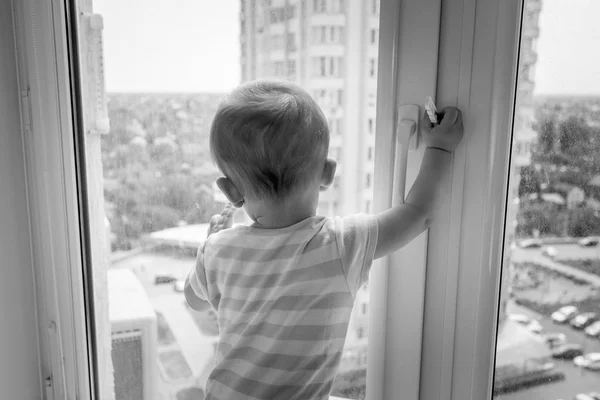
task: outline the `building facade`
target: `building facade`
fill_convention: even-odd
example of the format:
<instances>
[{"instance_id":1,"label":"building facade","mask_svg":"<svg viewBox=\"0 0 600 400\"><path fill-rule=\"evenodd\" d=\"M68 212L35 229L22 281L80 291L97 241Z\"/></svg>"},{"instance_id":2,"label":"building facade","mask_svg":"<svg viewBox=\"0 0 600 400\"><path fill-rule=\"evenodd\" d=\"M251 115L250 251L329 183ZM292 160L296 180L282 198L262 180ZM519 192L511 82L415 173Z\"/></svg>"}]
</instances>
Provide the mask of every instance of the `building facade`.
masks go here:
<instances>
[{"instance_id":1,"label":"building facade","mask_svg":"<svg viewBox=\"0 0 600 400\"><path fill-rule=\"evenodd\" d=\"M537 132L533 129L534 117L534 108L533 97L535 78L535 67L537 60L537 42L539 35L539 17L542 7L542 0L526 0L524 3L519 60L519 65L513 131L513 141L511 159L511 165L507 214L506 219L504 255L500 302L500 323L505 319L507 302L510 297L510 283L512 279L511 246L515 241L515 234L517 226L517 217L519 210L519 195L518 191L521 178L520 169L531 165L532 148L537 144Z\"/></svg>"},{"instance_id":2,"label":"building facade","mask_svg":"<svg viewBox=\"0 0 600 400\"><path fill-rule=\"evenodd\" d=\"M329 121L330 135L329 156L339 161L333 186L321 194L319 212L326 215L346 215L352 213L370 211L372 199L374 156L378 37L379 27L379 0L344 1L338 0L241 0L240 16L241 32L241 69L243 82L266 78L285 79L293 81L307 90L318 102Z\"/></svg>"}]
</instances>

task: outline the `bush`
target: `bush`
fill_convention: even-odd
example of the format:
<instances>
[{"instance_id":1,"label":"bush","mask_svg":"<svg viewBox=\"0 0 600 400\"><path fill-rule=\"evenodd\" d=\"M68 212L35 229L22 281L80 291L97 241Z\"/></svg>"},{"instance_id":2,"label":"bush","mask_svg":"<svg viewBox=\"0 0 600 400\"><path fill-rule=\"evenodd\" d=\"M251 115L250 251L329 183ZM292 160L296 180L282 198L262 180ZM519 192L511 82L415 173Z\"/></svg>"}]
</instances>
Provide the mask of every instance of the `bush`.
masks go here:
<instances>
[{"instance_id":1,"label":"bush","mask_svg":"<svg viewBox=\"0 0 600 400\"><path fill-rule=\"evenodd\" d=\"M337 375L334 381L331 393L332 396L336 396L358 400L364 400L366 393L366 369L362 369L360 370L349 371Z\"/></svg>"}]
</instances>

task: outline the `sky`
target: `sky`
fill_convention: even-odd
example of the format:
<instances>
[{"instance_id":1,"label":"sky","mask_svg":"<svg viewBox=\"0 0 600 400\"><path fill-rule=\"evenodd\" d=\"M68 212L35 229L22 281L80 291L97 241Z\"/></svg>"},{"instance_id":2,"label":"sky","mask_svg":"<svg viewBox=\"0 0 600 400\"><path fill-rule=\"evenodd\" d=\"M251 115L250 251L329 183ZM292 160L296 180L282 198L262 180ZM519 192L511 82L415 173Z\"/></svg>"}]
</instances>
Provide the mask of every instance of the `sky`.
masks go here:
<instances>
[{"instance_id":1,"label":"sky","mask_svg":"<svg viewBox=\"0 0 600 400\"><path fill-rule=\"evenodd\" d=\"M240 81L239 47L239 0L94 0L94 10L104 16L104 42L106 87L109 92L223 92L233 89ZM535 94L586 95L600 95L600 51L600 25L597 21L600 10L600 0L543 0L538 45L538 61L535 72Z\"/></svg>"}]
</instances>

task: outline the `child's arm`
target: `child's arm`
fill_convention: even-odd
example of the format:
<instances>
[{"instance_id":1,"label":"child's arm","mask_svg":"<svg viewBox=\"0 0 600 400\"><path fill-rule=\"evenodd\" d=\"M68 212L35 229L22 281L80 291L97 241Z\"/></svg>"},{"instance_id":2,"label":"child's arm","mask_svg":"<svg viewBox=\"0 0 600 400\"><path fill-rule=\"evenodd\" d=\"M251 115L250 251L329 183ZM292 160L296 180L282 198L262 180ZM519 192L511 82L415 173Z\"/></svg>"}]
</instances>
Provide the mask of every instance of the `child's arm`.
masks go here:
<instances>
[{"instance_id":1,"label":"child's arm","mask_svg":"<svg viewBox=\"0 0 600 400\"><path fill-rule=\"evenodd\" d=\"M210 309L211 307L210 303L197 295L189 280L192 275L192 279L196 279L196 267L186 278L184 288L184 295L191 308L197 311L204 311ZM221 230L231 228L233 221L233 214L235 210L233 206L227 205L224 209L221 214L213 215L210 220L207 235L207 237Z\"/></svg>"},{"instance_id":2,"label":"child's arm","mask_svg":"<svg viewBox=\"0 0 600 400\"><path fill-rule=\"evenodd\" d=\"M377 215L378 229L378 237L375 252L375 258L380 258L404 246L429 227L431 222L433 207L439 194L442 183L451 164L451 154L462 138L463 134L462 116L460 110L450 107L443 110L440 124L433 127L426 114L421 122L421 129L427 147L422 162L418 176L407 197L404 204L396 206Z\"/></svg>"}]
</instances>

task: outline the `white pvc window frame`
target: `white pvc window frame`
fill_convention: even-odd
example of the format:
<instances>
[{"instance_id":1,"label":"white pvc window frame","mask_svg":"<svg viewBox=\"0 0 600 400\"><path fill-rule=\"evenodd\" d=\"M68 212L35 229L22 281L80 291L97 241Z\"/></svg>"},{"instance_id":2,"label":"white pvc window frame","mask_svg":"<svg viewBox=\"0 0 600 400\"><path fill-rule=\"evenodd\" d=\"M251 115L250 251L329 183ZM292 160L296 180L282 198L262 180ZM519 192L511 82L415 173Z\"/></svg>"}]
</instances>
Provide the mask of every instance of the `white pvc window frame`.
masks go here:
<instances>
[{"instance_id":1,"label":"white pvc window frame","mask_svg":"<svg viewBox=\"0 0 600 400\"><path fill-rule=\"evenodd\" d=\"M375 267L371 277L371 306L367 392L368 400L396 399L401 392L403 399L481 399L491 396L499 280L507 184L521 1L469 0L381 0L378 87L377 131L375 161L375 212L390 206L394 169L393 147L397 107L404 104L422 104L427 94L435 97L439 106L458 105L465 115L465 140L456 153L447 199L440 206L440 217L429 232L430 242L425 234ZM72 107L65 2L46 0L35 2L12 0L15 17L21 92L27 100L23 104L23 137L26 161L36 279L38 315L42 353L41 378L52 377L46 398L94 399L94 373L84 291L83 245L79 211ZM409 156L407 183L414 181L423 146Z\"/></svg>"}]
</instances>

